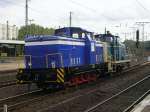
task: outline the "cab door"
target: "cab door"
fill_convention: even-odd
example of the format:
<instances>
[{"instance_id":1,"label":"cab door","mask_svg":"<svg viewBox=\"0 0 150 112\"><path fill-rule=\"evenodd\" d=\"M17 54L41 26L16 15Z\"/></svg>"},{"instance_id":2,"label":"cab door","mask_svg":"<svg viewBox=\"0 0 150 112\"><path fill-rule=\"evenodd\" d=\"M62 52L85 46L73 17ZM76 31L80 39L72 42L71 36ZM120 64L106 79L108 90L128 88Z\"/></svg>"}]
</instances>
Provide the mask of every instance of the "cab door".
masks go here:
<instances>
[{"instance_id":1,"label":"cab door","mask_svg":"<svg viewBox=\"0 0 150 112\"><path fill-rule=\"evenodd\" d=\"M25 65L27 69L31 69L32 68L32 64L31 55L26 55L24 56L25 60Z\"/></svg>"},{"instance_id":2,"label":"cab door","mask_svg":"<svg viewBox=\"0 0 150 112\"><path fill-rule=\"evenodd\" d=\"M63 67L63 63L62 54L60 53L55 53L53 54L48 54L46 57L47 68L59 68Z\"/></svg>"}]
</instances>

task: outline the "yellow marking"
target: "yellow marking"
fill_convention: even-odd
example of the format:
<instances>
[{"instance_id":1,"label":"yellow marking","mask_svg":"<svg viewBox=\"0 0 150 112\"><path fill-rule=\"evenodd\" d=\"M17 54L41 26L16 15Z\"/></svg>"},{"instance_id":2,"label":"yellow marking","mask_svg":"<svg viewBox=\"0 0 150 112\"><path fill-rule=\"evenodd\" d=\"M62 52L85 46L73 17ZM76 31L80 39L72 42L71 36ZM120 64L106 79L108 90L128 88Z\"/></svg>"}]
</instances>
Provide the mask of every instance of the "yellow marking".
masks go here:
<instances>
[{"instance_id":1,"label":"yellow marking","mask_svg":"<svg viewBox=\"0 0 150 112\"><path fill-rule=\"evenodd\" d=\"M64 82L64 78L63 80L57 73L57 78L62 82Z\"/></svg>"},{"instance_id":2,"label":"yellow marking","mask_svg":"<svg viewBox=\"0 0 150 112\"><path fill-rule=\"evenodd\" d=\"M61 67L61 69L57 69L57 82L60 82L58 83L63 82L64 84L64 71Z\"/></svg>"},{"instance_id":3,"label":"yellow marking","mask_svg":"<svg viewBox=\"0 0 150 112\"><path fill-rule=\"evenodd\" d=\"M62 82L64 82L64 80L59 76L56 77Z\"/></svg>"},{"instance_id":4,"label":"yellow marking","mask_svg":"<svg viewBox=\"0 0 150 112\"><path fill-rule=\"evenodd\" d=\"M57 78L57 82L60 83L60 82Z\"/></svg>"},{"instance_id":5,"label":"yellow marking","mask_svg":"<svg viewBox=\"0 0 150 112\"><path fill-rule=\"evenodd\" d=\"M107 46L108 48L107 44L104 44L103 53L104 62L107 63L109 61L108 58L108 51Z\"/></svg>"},{"instance_id":6,"label":"yellow marking","mask_svg":"<svg viewBox=\"0 0 150 112\"><path fill-rule=\"evenodd\" d=\"M62 76L63 79L64 77L63 73L61 73L57 68L57 70L58 74Z\"/></svg>"},{"instance_id":7,"label":"yellow marking","mask_svg":"<svg viewBox=\"0 0 150 112\"><path fill-rule=\"evenodd\" d=\"M61 83L63 82L59 79L57 79L58 84L59 83Z\"/></svg>"},{"instance_id":8,"label":"yellow marking","mask_svg":"<svg viewBox=\"0 0 150 112\"><path fill-rule=\"evenodd\" d=\"M64 75L64 69L61 68L60 70Z\"/></svg>"},{"instance_id":9,"label":"yellow marking","mask_svg":"<svg viewBox=\"0 0 150 112\"><path fill-rule=\"evenodd\" d=\"M23 71L21 70L19 70L19 73L23 73Z\"/></svg>"},{"instance_id":10,"label":"yellow marking","mask_svg":"<svg viewBox=\"0 0 150 112\"><path fill-rule=\"evenodd\" d=\"M20 83L24 83L23 79L22 81L21 79Z\"/></svg>"},{"instance_id":11,"label":"yellow marking","mask_svg":"<svg viewBox=\"0 0 150 112\"><path fill-rule=\"evenodd\" d=\"M19 64L21 63L17 64L17 65L19 69L24 68L23 64Z\"/></svg>"}]
</instances>

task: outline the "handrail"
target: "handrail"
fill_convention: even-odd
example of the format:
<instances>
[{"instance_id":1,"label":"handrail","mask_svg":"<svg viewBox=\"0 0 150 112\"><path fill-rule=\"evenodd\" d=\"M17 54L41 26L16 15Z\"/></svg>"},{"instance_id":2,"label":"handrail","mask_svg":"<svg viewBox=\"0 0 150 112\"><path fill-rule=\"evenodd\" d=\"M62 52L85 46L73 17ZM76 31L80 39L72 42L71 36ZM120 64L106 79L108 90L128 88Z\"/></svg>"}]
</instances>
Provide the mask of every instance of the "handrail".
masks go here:
<instances>
[{"instance_id":1,"label":"handrail","mask_svg":"<svg viewBox=\"0 0 150 112\"><path fill-rule=\"evenodd\" d=\"M24 55L25 60L26 62L26 57L27 57L31 58L29 59L30 63L29 67L30 67L31 70L32 66L32 60L31 55Z\"/></svg>"}]
</instances>

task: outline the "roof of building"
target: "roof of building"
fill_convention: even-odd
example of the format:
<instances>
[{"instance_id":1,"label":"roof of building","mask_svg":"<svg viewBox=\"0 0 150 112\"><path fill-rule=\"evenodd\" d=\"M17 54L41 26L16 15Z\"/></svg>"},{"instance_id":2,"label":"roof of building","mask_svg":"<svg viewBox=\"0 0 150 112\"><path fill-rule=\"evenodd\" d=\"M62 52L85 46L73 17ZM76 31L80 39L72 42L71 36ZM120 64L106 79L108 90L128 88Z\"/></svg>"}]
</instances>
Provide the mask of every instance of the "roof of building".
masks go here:
<instances>
[{"instance_id":1,"label":"roof of building","mask_svg":"<svg viewBox=\"0 0 150 112\"><path fill-rule=\"evenodd\" d=\"M0 40L0 44L20 44L24 45L25 43L25 41L15 40Z\"/></svg>"}]
</instances>

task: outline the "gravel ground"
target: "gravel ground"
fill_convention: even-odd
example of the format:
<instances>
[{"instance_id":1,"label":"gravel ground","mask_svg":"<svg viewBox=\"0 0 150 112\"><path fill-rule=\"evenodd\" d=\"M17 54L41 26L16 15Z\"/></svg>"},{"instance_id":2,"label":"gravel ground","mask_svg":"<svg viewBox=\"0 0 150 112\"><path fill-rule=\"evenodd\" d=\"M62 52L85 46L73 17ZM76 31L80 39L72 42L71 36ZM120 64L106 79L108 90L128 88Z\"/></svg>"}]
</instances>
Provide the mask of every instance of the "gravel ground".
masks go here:
<instances>
[{"instance_id":1,"label":"gravel ground","mask_svg":"<svg viewBox=\"0 0 150 112\"><path fill-rule=\"evenodd\" d=\"M0 73L0 82L2 82L7 81L16 80L16 74L18 73L14 72L10 72L12 73Z\"/></svg>"},{"instance_id":2,"label":"gravel ground","mask_svg":"<svg viewBox=\"0 0 150 112\"><path fill-rule=\"evenodd\" d=\"M144 77L148 74L150 73L150 65L147 65L147 66L140 68L137 70L132 71L122 75L109 77L105 78L102 78L96 82L88 84L88 87L87 85L83 85L79 87L76 90L75 88L68 92L67 91L62 94L51 94L48 96L44 98L38 100L33 103L30 104L30 103L15 110L12 111L15 112L36 112L44 109L45 108L48 108L48 110L46 109L45 110L44 112L81 112L85 110L95 104L103 100L120 91L126 88L130 85L136 82ZM69 100L59 104L61 101L67 100L65 99ZM69 99L70 98L72 98L72 99L73 100ZM74 97L76 98L73 99L73 97Z\"/></svg>"},{"instance_id":3,"label":"gravel ground","mask_svg":"<svg viewBox=\"0 0 150 112\"><path fill-rule=\"evenodd\" d=\"M24 93L28 92L28 85L26 84L22 85L14 85L6 87L0 88L0 99L5 98L12 96L13 96ZM34 84L31 88L31 91L34 90L38 89L37 88Z\"/></svg>"},{"instance_id":4,"label":"gravel ground","mask_svg":"<svg viewBox=\"0 0 150 112\"><path fill-rule=\"evenodd\" d=\"M131 103L133 103L144 94L150 89L149 84L150 86L150 78L149 78L145 80L136 86L130 89L129 89L125 92L116 97L105 103L99 106L91 111L89 112L122 112L131 105L133 104Z\"/></svg>"}]
</instances>

